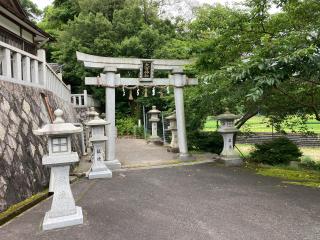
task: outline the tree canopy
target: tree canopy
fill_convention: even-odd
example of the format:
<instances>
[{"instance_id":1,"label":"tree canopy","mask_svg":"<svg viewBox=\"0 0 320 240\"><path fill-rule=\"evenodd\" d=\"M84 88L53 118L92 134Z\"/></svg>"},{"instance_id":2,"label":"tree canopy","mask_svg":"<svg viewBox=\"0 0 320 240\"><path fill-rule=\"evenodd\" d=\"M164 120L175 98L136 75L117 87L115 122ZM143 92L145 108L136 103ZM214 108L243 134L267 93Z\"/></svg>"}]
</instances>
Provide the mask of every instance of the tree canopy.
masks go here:
<instances>
[{"instance_id":1,"label":"tree canopy","mask_svg":"<svg viewBox=\"0 0 320 240\"><path fill-rule=\"evenodd\" d=\"M34 21L35 21L42 15L42 11L39 9L37 5L30 0L20 0L21 5L24 10L27 14L30 19Z\"/></svg>"},{"instance_id":2,"label":"tree canopy","mask_svg":"<svg viewBox=\"0 0 320 240\"><path fill-rule=\"evenodd\" d=\"M200 85L186 90L186 106L189 129L200 129L207 116L220 114L227 106L233 111L244 116L237 124L239 128L250 118L258 113L271 117L280 129L280 123L286 121L293 116L303 123L311 115L320 121L320 99L319 90L320 58L319 49L320 5L318 0L246 0L242 6L233 8L217 4L213 6L205 5L194 10L196 16L190 22L181 17L168 19L161 12L161 7L171 1L149 0L55 0L52 6L45 9L44 19L39 25L56 37L58 41L48 46L50 60L64 64L64 79L72 85L75 91L81 90L84 86L83 80L86 75L95 74L86 70L76 60L75 52L80 51L92 54L119 57L119 56L149 58L192 58L197 61L194 65L188 67L188 71L200 78ZM103 91L92 88L93 94L103 102ZM118 93L118 103L121 107L126 100ZM169 106L173 104L172 97L161 100ZM277 12L270 12L273 6L277 6ZM139 97L138 102L146 102Z\"/></svg>"}]
</instances>

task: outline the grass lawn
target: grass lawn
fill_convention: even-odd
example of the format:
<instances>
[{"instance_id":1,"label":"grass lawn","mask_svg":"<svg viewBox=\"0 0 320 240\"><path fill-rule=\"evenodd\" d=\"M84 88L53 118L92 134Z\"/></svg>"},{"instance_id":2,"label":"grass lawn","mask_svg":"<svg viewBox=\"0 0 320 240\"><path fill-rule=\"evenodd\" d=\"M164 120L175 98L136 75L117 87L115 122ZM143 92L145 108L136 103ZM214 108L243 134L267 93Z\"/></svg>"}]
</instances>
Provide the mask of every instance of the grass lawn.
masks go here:
<instances>
[{"instance_id":1,"label":"grass lawn","mask_svg":"<svg viewBox=\"0 0 320 240\"><path fill-rule=\"evenodd\" d=\"M256 173L260 175L279 178L283 180L282 183L285 188L286 184L300 185L309 187L320 188L320 172L307 170L297 169L292 169L284 167L279 166L267 167L261 167L255 166L254 169ZM248 166L251 167L252 169L252 166Z\"/></svg>"},{"instance_id":2,"label":"grass lawn","mask_svg":"<svg viewBox=\"0 0 320 240\"><path fill-rule=\"evenodd\" d=\"M247 121L247 122L242 128L242 130L254 132L272 132L272 128L267 118L263 116L256 116ZM307 126L309 130L314 132L318 134L320 134L320 122L314 119L310 119L307 123ZM209 117L204 127L204 131L215 131L217 127L217 121ZM284 129L288 132L290 132L290 130L288 129Z\"/></svg>"},{"instance_id":3,"label":"grass lawn","mask_svg":"<svg viewBox=\"0 0 320 240\"><path fill-rule=\"evenodd\" d=\"M276 177L282 179L282 186L286 186L287 184L300 185L309 187L320 188L320 172L311 170L299 169L293 169L288 166L262 166L250 163L247 164L246 167L253 169L256 173L260 175L272 177ZM314 161L320 161L320 148L300 147L304 157L308 157ZM236 147L243 157L248 157L250 153L254 148L254 146L249 144L237 144Z\"/></svg>"},{"instance_id":4,"label":"grass lawn","mask_svg":"<svg viewBox=\"0 0 320 240\"><path fill-rule=\"evenodd\" d=\"M314 161L319 161L320 163L320 148L318 147L300 147L300 149L302 152L304 157L308 157L312 159ZM236 147L241 154L245 157L249 156L250 152L254 149L254 145L246 144L236 144Z\"/></svg>"}]
</instances>

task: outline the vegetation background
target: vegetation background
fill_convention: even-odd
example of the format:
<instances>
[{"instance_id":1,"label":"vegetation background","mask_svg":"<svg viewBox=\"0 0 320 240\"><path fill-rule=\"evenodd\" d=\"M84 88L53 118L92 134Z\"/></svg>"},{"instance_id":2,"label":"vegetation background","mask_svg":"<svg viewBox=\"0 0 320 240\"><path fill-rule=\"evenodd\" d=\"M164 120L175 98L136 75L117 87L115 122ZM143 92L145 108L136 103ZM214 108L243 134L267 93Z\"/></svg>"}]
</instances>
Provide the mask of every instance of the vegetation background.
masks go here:
<instances>
[{"instance_id":1,"label":"vegetation background","mask_svg":"<svg viewBox=\"0 0 320 240\"><path fill-rule=\"evenodd\" d=\"M213 6L206 5L193 9L193 17L178 16L169 18L164 9L172 4L172 0L55 0L52 5L46 8L38 25L53 35L57 41L47 44L48 61L62 63L64 70L64 80L73 87L72 91L77 92L84 90L84 76L96 76L98 72L88 70L76 61L75 51L105 56L123 57L195 59L195 64L187 67L188 73L197 76L200 80L199 86L186 89L186 112L188 133L192 136L203 129L208 117L221 114L227 106L233 112L244 116L235 124L240 128L258 114L264 117L267 125L273 124L275 131L292 131L308 133L313 130L318 131L318 128L310 128L310 123L319 122L320 96L319 92L320 58L319 48L320 40L319 34L320 24L320 5L318 0L247 0L235 8L217 4ZM134 93L134 101L128 101L128 94L123 96L122 89L117 90L117 119L131 116L135 121L141 117L141 105L148 107L154 104L163 111L171 111L174 107L172 94L159 98L162 89L157 89L157 96L145 98ZM34 19L41 14L35 5L29 0L23 0L22 3ZM90 86L89 91L104 105L104 90ZM270 10L277 8L276 12Z\"/></svg>"}]
</instances>

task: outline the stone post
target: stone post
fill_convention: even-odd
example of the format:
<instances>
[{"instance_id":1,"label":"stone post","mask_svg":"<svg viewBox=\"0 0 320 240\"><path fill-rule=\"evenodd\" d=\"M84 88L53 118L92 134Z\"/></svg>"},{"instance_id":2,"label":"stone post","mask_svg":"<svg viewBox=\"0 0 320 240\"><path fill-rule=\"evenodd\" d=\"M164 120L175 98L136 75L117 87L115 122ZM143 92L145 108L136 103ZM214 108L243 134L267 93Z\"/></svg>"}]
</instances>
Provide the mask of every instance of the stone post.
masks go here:
<instances>
[{"instance_id":1,"label":"stone post","mask_svg":"<svg viewBox=\"0 0 320 240\"><path fill-rule=\"evenodd\" d=\"M176 113L177 125L178 133L179 155L179 159L184 161L193 160L194 160L194 157L190 154L188 152L187 142L186 131L185 119L184 104L184 99L183 88L186 84L186 77L183 72L182 70L178 69L173 71L174 81L174 93L175 99Z\"/></svg>"},{"instance_id":2,"label":"stone post","mask_svg":"<svg viewBox=\"0 0 320 240\"><path fill-rule=\"evenodd\" d=\"M158 110L157 111L156 106L152 106L152 111L151 109L148 113L150 116L149 122L151 122L152 130L151 128L152 132L151 137L149 137L148 142L154 143L157 144L162 143L161 140L161 139L158 135L158 129L157 127L159 120L160 122L159 115L162 112Z\"/></svg>"},{"instance_id":3,"label":"stone post","mask_svg":"<svg viewBox=\"0 0 320 240\"><path fill-rule=\"evenodd\" d=\"M215 118L221 122L220 129L219 127L218 132L223 136L224 144L223 151L221 152L219 161L226 165L227 166L238 166L242 165L243 161L239 155L239 153L234 150L234 134L239 131L235 126L234 123L235 119L239 119L239 116L230 113L228 109L227 108L225 113L218 116Z\"/></svg>"},{"instance_id":4,"label":"stone post","mask_svg":"<svg viewBox=\"0 0 320 240\"><path fill-rule=\"evenodd\" d=\"M2 65L3 75L9 78L12 78L12 74L11 61L11 53L10 49L4 48L2 51L3 58Z\"/></svg>"},{"instance_id":5,"label":"stone post","mask_svg":"<svg viewBox=\"0 0 320 240\"><path fill-rule=\"evenodd\" d=\"M13 57L13 63L14 61L13 68L13 72L14 78L18 80L19 81L23 80L22 79L22 58L20 53L15 53Z\"/></svg>"},{"instance_id":6,"label":"stone post","mask_svg":"<svg viewBox=\"0 0 320 240\"><path fill-rule=\"evenodd\" d=\"M30 82L31 82L31 72L30 61L30 57L25 56L22 61L23 63L23 81Z\"/></svg>"},{"instance_id":7,"label":"stone post","mask_svg":"<svg viewBox=\"0 0 320 240\"><path fill-rule=\"evenodd\" d=\"M70 185L69 175L70 165L71 165L79 161L78 153L71 151L71 135L73 134L82 132L82 128L76 127L70 123L65 123L63 119L62 120L63 110L57 109L54 113L56 118L53 124L47 124L42 129L34 130L34 134L43 136L44 135L48 136L48 140L49 154L44 156L42 160L43 164L51 168L54 176L53 181L53 185L54 193L51 208L45 215L42 227L44 231L47 230L82 224L83 224L83 219L82 208L75 205L75 203Z\"/></svg>"},{"instance_id":8,"label":"stone post","mask_svg":"<svg viewBox=\"0 0 320 240\"><path fill-rule=\"evenodd\" d=\"M116 75L117 69L112 67L107 67L104 69L104 73L105 81L107 84L105 92L106 92L106 109L105 111L107 119L106 119L108 123L110 123L109 127L108 128L108 144L106 164L108 168L112 170L119 169L121 168L121 163L116 158L116 136L115 113L115 95L116 79Z\"/></svg>"},{"instance_id":9,"label":"stone post","mask_svg":"<svg viewBox=\"0 0 320 240\"><path fill-rule=\"evenodd\" d=\"M169 116L165 119L169 120L169 126L167 130L167 131L171 131L172 136L171 138L171 142L169 146L168 151L176 153L179 153L179 147L178 142L177 129L176 114L175 110L172 115Z\"/></svg>"},{"instance_id":10,"label":"stone post","mask_svg":"<svg viewBox=\"0 0 320 240\"><path fill-rule=\"evenodd\" d=\"M87 90L84 90L84 94L83 92L84 98L84 102L83 103L85 107L88 107L88 97Z\"/></svg>"},{"instance_id":11,"label":"stone post","mask_svg":"<svg viewBox=\"0 0 320 240\"><path fill-rule=\"evenodd\" d=\"M36 60L31 60L31 73L32 83L37 84L39 84L39 70L38 61Z\"/></svg>"},{"instance_id":12,"label":"stone post","mask_svg":"<svg viewBox=\"0 0 320 240\"><path fill-rule=\"evenodd\" d=\"M106 127L105 127L108 123L104 120L100 119L97 114L94 120L88 121L87 125L91 127L91 137L89 141L91 142L93 146L92 161L93 163L91 167L90 171L88 175L89 179L104 178L110 178L112 177L112 173L107 167L104 162L105 160L105 148L107 140L106 131Z\"/></svg>"}]
</instances>

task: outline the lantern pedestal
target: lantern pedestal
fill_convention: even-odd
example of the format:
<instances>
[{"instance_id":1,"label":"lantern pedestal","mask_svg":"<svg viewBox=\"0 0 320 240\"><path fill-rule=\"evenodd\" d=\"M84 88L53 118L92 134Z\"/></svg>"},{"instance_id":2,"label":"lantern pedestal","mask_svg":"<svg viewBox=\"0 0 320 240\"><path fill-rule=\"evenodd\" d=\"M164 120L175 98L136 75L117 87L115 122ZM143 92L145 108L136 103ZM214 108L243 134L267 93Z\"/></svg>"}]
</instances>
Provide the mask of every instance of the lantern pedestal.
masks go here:
<instances>
[{"instance_id":1,"label":"lantern pedestal","mask_svg":"<svg viewBox=\"0 0 320 240\"><path fill-rule=\"evenodd\" d=\"M78 153L72 153L70 154L64 154L53 156L49 156L47 155L43 157L43 165L46 165L50 167L54 177L53 180L54 192L51 209L45 215L43 222L43 230L48 230L65 227L81 224L83 224L83 216L81 207L76 206L70 186L69 173L71 163L72 164L78 162Z\"/></svg>"},{"instance_id":2,"label":"lantern pedestal","mask_svg":"<svg viewBox=\"0 0 320 240\"><path fill-rule=\"evenodd\" d=\"M112 178L112 173L109 168L108 168L104 162L105 155L103 152L103 148L105 145L106 140L107 142L107 137L101 136L91 137L90 141L93 145L93 151L94 151L92 160L93 164L92 165L89 173L88 176L89 179L106 178Z\"/></svg>"},{"instance_id":3,"label":"lantern pedestal","mask_svg":"<svg viewBox=\"0 0 320 240\"><path fill-rule=\"evenodd\" d=\"M101 163L96 163L98 164L94 164L91 168L91 170L88 176L89 179L105 178L112 178L112 173L105 164Z\"/></svg>"},{"instance_id":4,"label":"lantern pedestal","mask_svg":"<svg viewBox=\"0 0 320 240\"><path fill-rule=\"evenodd\" d=\"M192 161L196 160L196 158L190 154L188 153L179 153L178 156L179 160L184 161Z\"/></svg>"},{"instance_id":5,"label":"lantern pedestal","mask_svg":"<svg viewBox=\"0 0 320 240\"><path fill-rule=\"evenodd\" d=\"M44 218L43 225L43 230L49 230L66 227L68 226L72 226L76 225L83 224L83 217L82 208L76 206L76 213L72 215L64 216L60 217L50 218L49 214L47 213Z\"/></svg>"},{"instance_id":6,"label":"lantern pedestal","mask_svg":"<svg viewBox=\"0 0 320 240\"><path fill-rule=\"evenodd\" d=\"M105 165L111 170L114 171L112 170L116 170L121 169L121 165L120 161L116 159L117 160L108 161L104 161Z\"/></svg>"}]
</instances>

